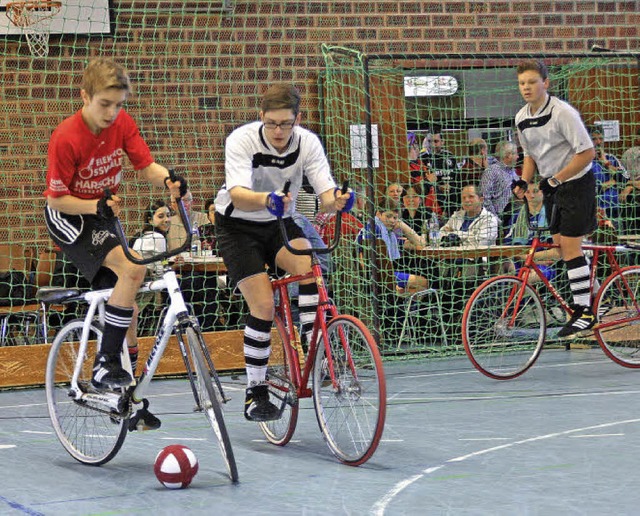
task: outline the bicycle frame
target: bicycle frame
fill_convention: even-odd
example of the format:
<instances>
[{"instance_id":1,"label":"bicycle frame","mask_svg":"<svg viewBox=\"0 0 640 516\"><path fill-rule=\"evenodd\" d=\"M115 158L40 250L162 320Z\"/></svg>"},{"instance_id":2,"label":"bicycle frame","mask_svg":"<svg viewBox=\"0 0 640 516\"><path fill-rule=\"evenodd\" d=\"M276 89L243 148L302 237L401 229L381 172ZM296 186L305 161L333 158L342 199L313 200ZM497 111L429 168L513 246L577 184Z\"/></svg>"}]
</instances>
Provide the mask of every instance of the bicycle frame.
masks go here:
<instances>
[{"instance_id":1,"label":"bicycle frame","mask_svg":"<svg viewBox=\"0 0 640 516\"><path fill-rule=\"evenodd\" d=\"M170 302L165 312L162 323L156 336L155 341L142 373L131 395L132 400L137 403L141 401L147 388L153 377L168 343L177 321L186 321L190 324L198 324L190 320L187 308L180 290L176 274L169 266L165 266L164 273L162 279L147 282L142 285L139 291L141 293L167 290L170 297ZM97 314L98 319L102 324L104 320L105 304L111 295L112 289L85 292L81 297L88 303L88 309L84 321L79 351L81 356L86 354L91 326ZM116 393L91 393L83 394L78 385L78 379L81 373L82 362L77 360L71 384L76 399L89 399L98 397L102 401L108 399L119 403L120 395ZM128 371L132 371L130 360L125 346L123 346L122 355L123 365ZM117 405L112 408L119 409Z\"/></svg>"},{"instance_id":2,"label":"bicycle frame","mask_svg":"<svg viewBox=\"0 0 640 516\"><path fill-rule=\"evenodd\" d=\"M572 313L570 306L562 297L557 290L544 275L535 261L535 252L541 249L550 249L559 248L558 244L542 242L537 234L535 235L524 263L517 275L517 277L527 283L532 271L534 271L542 282L567 313ZM626 252L630 250L624 246L606 246L587 244L582 246L582 249L592 251L593 255L591 261L592 264L590 274L590 287L592 291L596 281L596 276L598 260L601 255L605 255L612 270L611 274L619 273L621 269L614 255L615 252ZM591 294L595 298L596 292ZM521 299L517 299L519 304Z\"/></svg>"},{"instance_id":3,"label":"bicycle frame","mask_svg":"<svg viewBox=\"0 0 640 516\"><path fill-rule=\"evenodd\" d=\"M318 334L322 335L329 362L329 368L333 383L335 384L332 355L330 351L327 333L326 313L328 313L333 317L338 315L337 309L328 296L322 275L321 267L315 255L313 255L311 271L303 275L290 276L272 280L273 291L279 295L279 302L276 307L276 313L283 321L288 332L289 338L295 359L292 366L292 374L297 391L298 397L312 397L312 391L307 386L314 365L316 349L318 345ZM296 338L288 290L289 284L305 280L306 279L315 278L318 289L319 300L313 327L312 338L306 356L304 368L301 370L298 353L299 339Z\"/></svg>"}]
</instances>

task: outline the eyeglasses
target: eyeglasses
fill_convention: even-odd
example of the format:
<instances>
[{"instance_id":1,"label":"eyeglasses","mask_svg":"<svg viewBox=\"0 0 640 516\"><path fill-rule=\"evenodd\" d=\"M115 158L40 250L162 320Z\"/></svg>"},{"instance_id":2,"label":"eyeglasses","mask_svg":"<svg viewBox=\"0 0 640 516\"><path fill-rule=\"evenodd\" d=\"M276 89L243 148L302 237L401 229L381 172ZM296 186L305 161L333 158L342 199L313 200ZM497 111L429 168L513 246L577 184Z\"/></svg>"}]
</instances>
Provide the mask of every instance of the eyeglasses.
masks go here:
<instances>
[{"instance_id":1,"label":"eyeglasses","mask_svg":"<svg viewBox=\"0 0 640 516\"><path fill-rule=\"evenodd\" d=\"M270 130L274 130L277 128L279 128L283 130L291 130L295 124L295 120L293 121L285 121L280 123L270 122L264 122L263 124L265 128Z\"/></svg>"}]
</instances>

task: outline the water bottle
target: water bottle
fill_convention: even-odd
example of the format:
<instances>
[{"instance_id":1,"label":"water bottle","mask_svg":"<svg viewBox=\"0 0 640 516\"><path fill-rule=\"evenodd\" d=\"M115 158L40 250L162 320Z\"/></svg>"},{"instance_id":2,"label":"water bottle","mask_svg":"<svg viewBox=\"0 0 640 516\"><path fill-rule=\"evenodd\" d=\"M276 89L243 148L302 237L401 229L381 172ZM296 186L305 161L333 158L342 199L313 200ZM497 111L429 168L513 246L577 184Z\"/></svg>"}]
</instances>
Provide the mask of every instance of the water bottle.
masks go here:
<instances>
[{"instance_id":1,"label":"water bottle","mask_svg":"<svg viewBox=\"0 0 640 516\"><path fill-rule=\"evenodd\" d=\"M440 238L440 229L437 214L433 211L429 223L429 240L432 247L436 247Z\"/></svg>"},{"instance_id":2,"label":"water bottle","mask_svg":"<svg viewBox=\"0 0 640 516\"><path fill-rule=\"evenodd\" d=\"M191 234L192 233L191 249L191 253L192 257L196 257L201 255L201 245L200 234L197 222L195 220L193 223Z\"/></svg>"}]
</instances>

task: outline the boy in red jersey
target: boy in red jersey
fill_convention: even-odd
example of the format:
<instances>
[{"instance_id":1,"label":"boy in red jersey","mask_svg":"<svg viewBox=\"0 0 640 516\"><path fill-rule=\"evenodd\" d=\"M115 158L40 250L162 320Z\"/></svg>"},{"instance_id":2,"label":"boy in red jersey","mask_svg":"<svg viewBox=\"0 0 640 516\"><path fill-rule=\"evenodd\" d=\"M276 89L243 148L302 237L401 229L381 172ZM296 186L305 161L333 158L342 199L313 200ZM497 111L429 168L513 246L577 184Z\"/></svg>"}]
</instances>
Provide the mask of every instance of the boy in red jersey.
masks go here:
<instances>
[{"instance_id":1,"label":"boy in red jersey","mask_svg":"<svg viewBox=\"0 0 640 516\"><path fill-rule=\"evenodd\" d=\"M133 380L130 374L121 366L120 353L126 334L130 344L136 344L134 308L136 293L144 279L146 267L130 263L111 230L110 219L119 214L122 208L122 199L116 195L122 178L123 157L127 155L135 170L156 187L168 187L172 196L183 196L187 190L186 180L178 175L175 182L171 181L168 170L155 162L133 119L122 108L131 90L129 77L123 67L106 58L98 58L91 61L84 72L81 93L83 108L62 122L54 131L49 142L45 217L48 230L53 240L91 283L94 288L115 288L106 306L104 335L95 360L92 384L96 389L112 389L129 386ZM104 188L109 188L114 195L110 198L104 196Z\"/></svg>"}]
</instances>

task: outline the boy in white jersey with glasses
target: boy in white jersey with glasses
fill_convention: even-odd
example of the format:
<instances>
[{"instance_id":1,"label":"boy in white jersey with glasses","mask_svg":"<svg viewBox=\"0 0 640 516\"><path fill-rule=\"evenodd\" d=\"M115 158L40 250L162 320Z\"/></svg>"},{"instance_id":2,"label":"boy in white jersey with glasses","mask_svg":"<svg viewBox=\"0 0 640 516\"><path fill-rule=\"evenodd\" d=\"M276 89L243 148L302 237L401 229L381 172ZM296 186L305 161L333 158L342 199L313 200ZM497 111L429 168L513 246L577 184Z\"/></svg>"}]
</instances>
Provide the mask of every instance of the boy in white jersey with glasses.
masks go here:
<instances>
[{"instance_id":1,"label":"boy in white jersey with glasses","mask_svg":"<svg viewBox=\"0 0 640 516\"><path fill-rule=\"evenodd\" d=\"M215 226L219 251L227 268L231 285L241 292L249 307L244 336L244 349L247 378L247 387L244 414L249 421L265 421L277 418L279 410L270 401L265 379L270 350L270 342L274 311L273 291L265 267L282 270L294 275L306 273L311 269L311 257L294 255L284 248L276 216L283 217L291 245L295 248L309 248L310 244L292 218L296 199L305 175L320 199L323 211L348 211L354 206L354 192L341 193L332 177L329 165L318 137L310 131L300 127L300 96L296 88L287 84L275 84L263 96L259 121L240 126L230 134L225 143L225 183L215 198ZM308 333L312 330L318 300L317 286L312 278L301 283L299 289L299 306L302 331ZM286 196L280 191L288 180L292 183Z\"/></svg>"},{"instance_id":2,"label":"boy in white jersey with glasses","mask_svg":"<svg viewBox=\"0 0 640 516\"><path fill-rule=\"evenodd\" d=\"M593 327L598 320L591 308L590 267L581 247L584 236L594 231L597 226L596 213L595 180L591 167L595 154L592 141L577 110L564 101L548 94L549 81L547 68L544 63L532 59L520 63L517 68L519 91L527 104L517 113L515 120L524 155L522 178L514 184L514 192L520 199L534 178L536 169L541 177L540 188L544 194L546 210L550 217L554 203L557 212L550 229L554 242L559 245L562 258L566 265L573 298L573 315L558 333L560 337L570 336Z\"/></svg>"}]
</instances>

